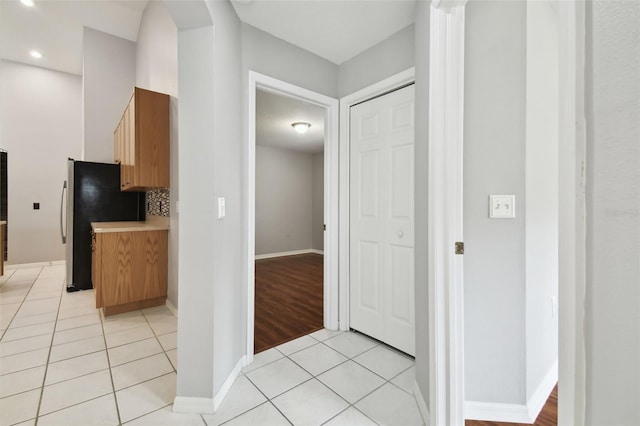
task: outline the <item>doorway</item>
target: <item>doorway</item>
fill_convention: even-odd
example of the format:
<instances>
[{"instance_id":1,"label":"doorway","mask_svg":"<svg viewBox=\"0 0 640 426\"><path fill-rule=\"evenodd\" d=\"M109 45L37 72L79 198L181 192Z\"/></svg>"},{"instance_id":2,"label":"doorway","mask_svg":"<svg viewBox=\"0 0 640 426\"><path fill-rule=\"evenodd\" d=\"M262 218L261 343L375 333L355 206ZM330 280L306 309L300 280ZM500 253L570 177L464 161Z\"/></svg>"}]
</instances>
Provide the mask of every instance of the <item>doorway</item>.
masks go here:
<instances>
[{"instance_id":1,"label":"doorway","mask_svg":"<svg viewBox=\"0 0 640 426\"><path fill-rule=\"evenodd\" d=\"M255 246L255 301L254 352L258 353L323 328L324 201L324 108L303 101L259 89L256 93Z\"/></svg>"},{"instance_id":2,"label":"doorway","mask_svg":"<svg viewBox=\"0 0 640 426\"><path fill-rule=\"evenodd\" d=\"M246 176L247 194L247 239L246 243L247 279L247 346L246 360L247 364L253 361L255 343L254 339L255 323L255 279L256 231L256 103L258 90L302 101L322 108L324 116L324 175L323 179L324 191L324 224L326 228L323 232L323 264L322 268L323 278L323 328L335 330L338 326L338 177L338 100L276 79L265 75L249 71L248 103L247 172Z\"/></svg>"}]
</instances>

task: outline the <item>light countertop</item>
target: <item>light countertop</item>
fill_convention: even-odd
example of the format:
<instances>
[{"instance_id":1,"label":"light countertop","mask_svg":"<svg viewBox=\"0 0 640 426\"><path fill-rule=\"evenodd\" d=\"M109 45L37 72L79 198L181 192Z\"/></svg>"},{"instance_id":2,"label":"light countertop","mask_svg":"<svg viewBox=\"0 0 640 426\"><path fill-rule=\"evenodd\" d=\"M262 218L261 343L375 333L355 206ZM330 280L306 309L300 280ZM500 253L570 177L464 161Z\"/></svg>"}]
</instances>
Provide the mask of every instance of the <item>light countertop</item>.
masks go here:
<instances>
[{"instance_id":1,"label":"light countertop","mask_svg":"<svg viewBox=\"0 0 640 426\"><path fill-rule=\"evenodd\" d=\"M98 233L128 232L145 231L160 231L169 229L169 220L157 220L149 217L147 221L127 221L105 222L92 222L91 225L93 232Z\"/></svg>"}]
</instances>

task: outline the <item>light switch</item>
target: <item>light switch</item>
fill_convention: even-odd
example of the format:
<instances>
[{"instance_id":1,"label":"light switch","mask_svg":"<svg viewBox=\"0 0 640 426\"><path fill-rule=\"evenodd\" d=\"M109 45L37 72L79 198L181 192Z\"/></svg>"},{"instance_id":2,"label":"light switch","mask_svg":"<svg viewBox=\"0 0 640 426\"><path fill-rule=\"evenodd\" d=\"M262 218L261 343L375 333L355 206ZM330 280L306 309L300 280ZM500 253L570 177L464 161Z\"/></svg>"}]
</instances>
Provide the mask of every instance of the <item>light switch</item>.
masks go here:
<instances>
[{"instance_id":1,"label":"light switch","mask_svg":"<svg viewBox=\"0 0 640 426\"><path fill-rule=\"evenodd\" d=\"M226 214L226 210L225 199L224 197L218 197L218 219L222 219L224 218Z\"/></svg>"},{"instance_id":2,"label":"light switch","mask_svg":"<svg viewBox=\"0 0 640 426\"><path fill-rule=\"evenodd\" d=\"M492 218L502 219L509 218L515 218L515 195L490 195L489 204L489 217Z\"/></svg>"}]
</instances>

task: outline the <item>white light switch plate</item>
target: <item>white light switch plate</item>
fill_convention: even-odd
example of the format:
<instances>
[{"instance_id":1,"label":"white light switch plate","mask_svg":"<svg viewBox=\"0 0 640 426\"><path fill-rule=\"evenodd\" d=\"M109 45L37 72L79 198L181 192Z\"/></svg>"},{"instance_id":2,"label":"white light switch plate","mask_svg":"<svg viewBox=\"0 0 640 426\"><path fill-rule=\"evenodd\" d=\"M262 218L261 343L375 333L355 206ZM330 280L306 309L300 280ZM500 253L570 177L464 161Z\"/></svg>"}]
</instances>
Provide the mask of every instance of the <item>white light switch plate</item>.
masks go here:
<instances>
[{"instance_id":1,"label":"white light switch plate","mask_svg":"<svg viewBox=\"0 0 640 426\"><path fill-rule=\"evenodd\" d=\"M489 217L491 218L504 219L515 218L515 195L489 195Z\"/></svg>"},{"instance_id":2,"label":"white light switch plate","mask_svg":"<svg viewBox=\"0 0 640 426\"><path fill-rule=\"evenodd\" d=\"M218 197L218 219L222 219L225 217L226 213L226 205L225 198L223 197Z\"/></svg>"}]
</instances>

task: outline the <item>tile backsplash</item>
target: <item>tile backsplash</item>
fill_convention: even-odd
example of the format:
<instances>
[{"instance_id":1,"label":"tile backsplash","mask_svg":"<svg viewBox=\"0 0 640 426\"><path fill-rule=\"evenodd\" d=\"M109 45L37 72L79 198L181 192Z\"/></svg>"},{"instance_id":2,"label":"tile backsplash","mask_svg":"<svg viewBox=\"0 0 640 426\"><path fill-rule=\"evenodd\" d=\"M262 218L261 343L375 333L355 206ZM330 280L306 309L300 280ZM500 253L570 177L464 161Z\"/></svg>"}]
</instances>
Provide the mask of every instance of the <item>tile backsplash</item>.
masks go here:
<instances>
[{"instance_id":1,"label":"tile backsplash","mask_svg":"<svg viewBox=\"0 0 640 426\"><path fill-rule=\"evenodd\" d=\"M146 192L147 210L147 215L153 215L157 216L170 217L170 191L167 187L162 189L158 189L152 190Z\"/></svg>"}]
</instances>

